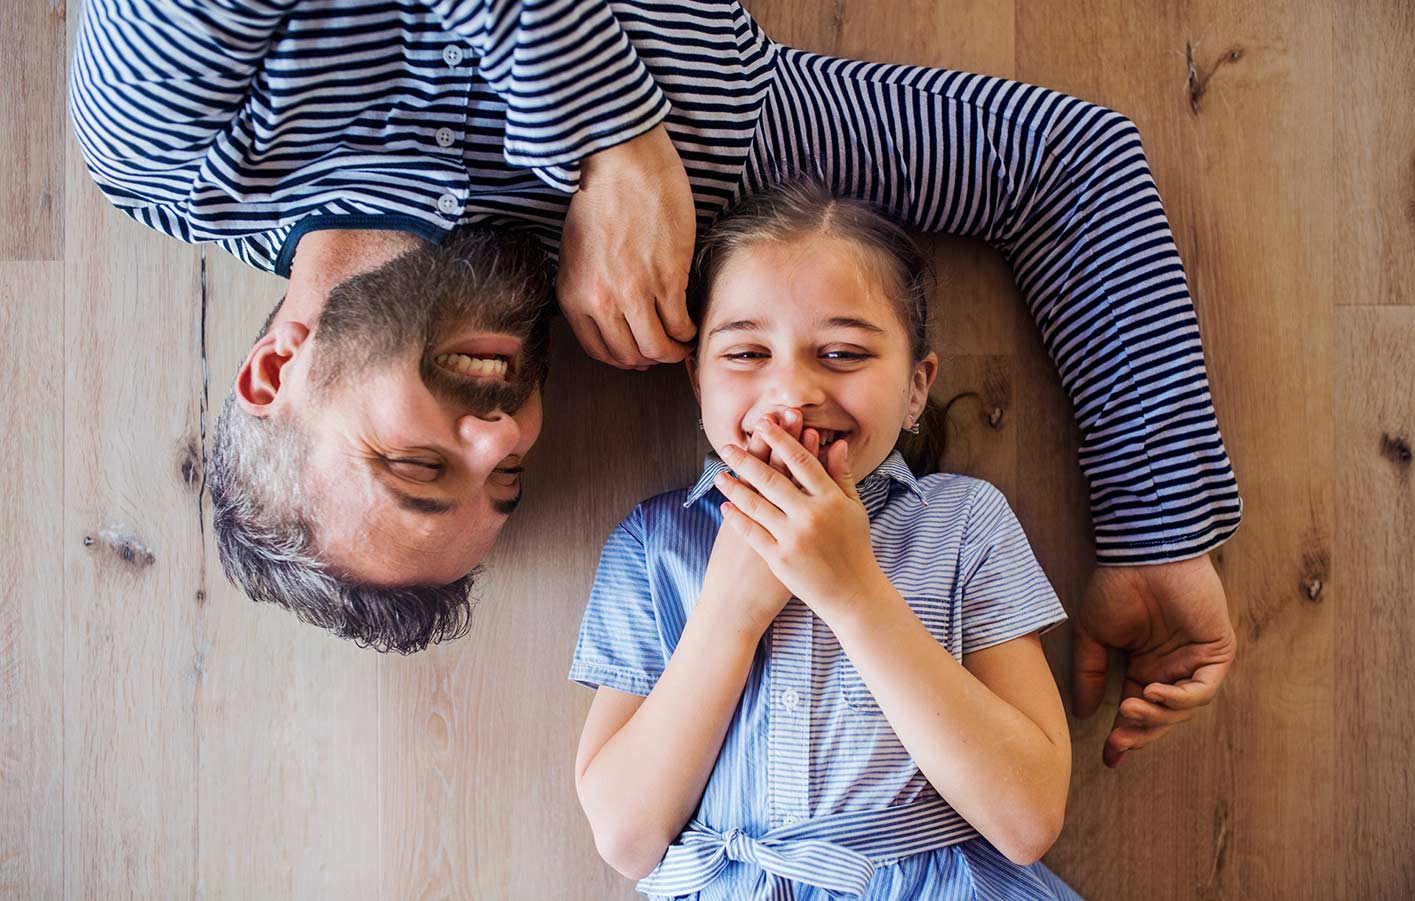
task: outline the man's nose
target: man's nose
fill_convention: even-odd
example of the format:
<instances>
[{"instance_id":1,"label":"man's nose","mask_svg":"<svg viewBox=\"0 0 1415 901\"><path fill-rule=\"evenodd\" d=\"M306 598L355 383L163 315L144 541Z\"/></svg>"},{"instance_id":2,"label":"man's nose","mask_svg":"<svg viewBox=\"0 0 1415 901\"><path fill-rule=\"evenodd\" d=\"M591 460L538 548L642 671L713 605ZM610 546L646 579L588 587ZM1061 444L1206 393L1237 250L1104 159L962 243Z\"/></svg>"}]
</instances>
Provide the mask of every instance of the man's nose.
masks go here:
<instances>
[{"instance_id":1,"label":"man's nose","mask_svg":"<svg viewBox=\"0 0 1415 901\"><path fill-rule=\"evenodd\" d=\"M467 415L457 420L457 433L468 454L468 461L474 470L489 472L514 451L521 437L521 427L511 415L498 411L483 416Z\"/></svg>"}]
</instances>

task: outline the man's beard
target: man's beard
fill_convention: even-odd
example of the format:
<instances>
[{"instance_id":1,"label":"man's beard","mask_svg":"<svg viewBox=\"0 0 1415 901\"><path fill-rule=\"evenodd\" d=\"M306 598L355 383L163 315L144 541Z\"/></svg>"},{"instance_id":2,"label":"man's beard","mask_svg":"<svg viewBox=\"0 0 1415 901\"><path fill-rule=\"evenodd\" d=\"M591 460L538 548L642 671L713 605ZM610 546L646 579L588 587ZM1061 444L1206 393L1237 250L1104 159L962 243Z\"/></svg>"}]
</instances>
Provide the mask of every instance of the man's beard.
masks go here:
<instances>
[{"instance_id":1,"label":"man's beard","mask_svg":"<svg viewBox=\"0 0 1415 901\"><path fill-rule=\"evenodd\" d=\"M401 255L376 270L347 279L331 290L315 329L314 384L323 389L359 370L416 358L422 380L434 394L478 416L518 412L545 378L548 350L550 284L547 258L528 238L471 229L450 235L442 245L425 245ZM433 361L434 348L455 336L474 332L522 338L521 348L503 380L459 376Z\"/></svg>"}]
</instances>

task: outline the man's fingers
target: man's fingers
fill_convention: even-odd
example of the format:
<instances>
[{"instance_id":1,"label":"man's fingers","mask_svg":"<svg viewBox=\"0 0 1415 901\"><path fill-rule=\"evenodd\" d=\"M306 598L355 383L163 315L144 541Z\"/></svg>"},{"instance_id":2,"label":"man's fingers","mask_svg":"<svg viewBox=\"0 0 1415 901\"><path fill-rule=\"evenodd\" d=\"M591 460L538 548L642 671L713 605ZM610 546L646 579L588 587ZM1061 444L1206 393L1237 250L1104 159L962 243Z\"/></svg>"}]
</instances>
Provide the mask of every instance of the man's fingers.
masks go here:
<instances>
[{"instance_id":1,"label":"man's fingers","mask_svg":"<svg viewBox=\"0 0 1415 901\"><path fill-rule=\"evenodd\" d=\"M1129 725L1144 728L1150 728L1162 726L1169 727L1185 722L1193 718L1195 712L1191 709L1173 709L1149 702L1142 698L1127 698L1120 705L1115 725Z\"/></svg>"},{"instance_id":2,"label":"man's fingers","mask_svg":"<svg viewBox=\"0 0 1415 901\"><path fill-rule=\"evenodd\" d=\"M660 319L658 307L652 304L635 304L627 309L626 317L636 345L636 352L646 359L661 363L674 363L682 361L688 353L687 346L672 339L665 332L663 323Z\"/></svg>"},{"instance_id":3,"label":"man's fingers","mask_svg":"<svg viewBox=\"0 0 1415 901\"><path fill-rule=\"evenodd\" d=\"M1107 647L1089 635L1084 628L1079 626L1074 630L1073 659L1073 715L1082 720L1093 715L1103 699L1106 685Z\"/></svg>"},{"instance_id":4,"label":"man's fingers","mask_svg":"<svg viewBox=\"0 0 1415 901\"><path fill-rule=\"evenodd\" d=\"M1144 687L1143 696L1149 701L1176 710L1193 709L1210 703L1215 697L1232 663L1220 663L1201 667L1188 679L1184 679L1172 685L1159 682L1150 683Z\"/></svg>"},{"instance_id":5,"label":"man's fingers","mask_svg":"<svg viewBox=\"0 0 1415 901\"><path fill-rule=\"evenodd\" d=\"M566 316L572 330L585 353L596 361L610 365L617 365L614 358L610 353L604 342L597 325L591 317L583 315Z\"/></svg>"},{"instance_id":6,"label":"man's fingers","mask_svg":"<svg viewBox=\"0 0 1415 901\"><path fill-rule=\"evenodd\" d=\"M695 337L697 330L687 310L684 290L679 289L669 292L666 296L660 296L656 301L658 315L668 336L679 342L689 342Z\"/></svg>"},{"instance_id":7,"label":"man's fingers","mask_svg":"<svg viewBox=\"0 0 1415 901\"><path fill-rule=\"evenodd\" d=\"M608 315L594 320L611 358L611 364L623 368L640 368L652 365L655 361L643 356L639 353L638 344L626 319L617 315Z\"/></svg>"}]
</instances>

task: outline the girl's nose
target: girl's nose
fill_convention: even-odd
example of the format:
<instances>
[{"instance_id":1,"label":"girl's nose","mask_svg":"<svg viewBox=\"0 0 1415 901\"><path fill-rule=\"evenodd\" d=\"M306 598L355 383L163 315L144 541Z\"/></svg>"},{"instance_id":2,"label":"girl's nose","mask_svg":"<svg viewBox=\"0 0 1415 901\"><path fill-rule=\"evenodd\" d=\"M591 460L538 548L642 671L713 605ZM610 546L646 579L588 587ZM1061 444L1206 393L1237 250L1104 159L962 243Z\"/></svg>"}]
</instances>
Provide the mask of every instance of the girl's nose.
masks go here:
<instances>
[{"instance_id":1,"label":"girl's nose","mask_svg":"<svg viewBox=\"0 0 1415 901\"><path fill-rule=\"evenodd\" d=\"M771 396L774 404L782 408L798 407L803 408L817 406L825 401L825 391L817 379L807 370L801 367L783 367L774 374L771 389Z\"/></svg>"},{"instance_id":2,"label":"girl's nose","mask_svg":"<svg viewBox=\"0 0 1415 901\"><path fill-rule=\"evenodd\" d=\"M488 472L513 453L521 437L521 427L512 416L501 412L496 412L485 417L470 415L463 416L456 422L457 434L466 450L468 466L475 472Z\"/></svg>"}]
</instances>

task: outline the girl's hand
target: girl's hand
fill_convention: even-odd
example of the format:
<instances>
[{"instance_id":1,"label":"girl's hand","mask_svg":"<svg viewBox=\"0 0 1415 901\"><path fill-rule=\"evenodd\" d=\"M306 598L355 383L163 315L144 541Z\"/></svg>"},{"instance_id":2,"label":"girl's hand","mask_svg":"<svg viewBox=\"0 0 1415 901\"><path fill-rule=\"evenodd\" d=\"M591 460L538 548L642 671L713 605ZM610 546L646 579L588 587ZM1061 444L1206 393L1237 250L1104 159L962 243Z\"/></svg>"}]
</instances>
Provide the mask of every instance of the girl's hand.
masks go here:
<instances>
[{"instance_id":1,"label":"girl's hand","mask_svg":"<svg viewBox=\"0 0 1415 901\"><path fill-rule=\"evenodd\" d=\"M791 597L791 593L772 572L770 568L739 531L727 526L725 521L716 538L704 579L704 589L718 592L738 608L745 628L763 634ZM749 454L759 461L775 465L770 446L754 435ZM790 435L799 436L801 429L801 415L797 410L793 421L788 410L785 417ZM776 425L775 416L769 413L761 422Z\"/></svg>"},{"instance_id":2,"label":"girl's hand","mask_svg":"<svg viewBox=\"0 0 1415 901\"><path fill-rule=\"evenodd\" d=\"M777 471L758 457L732 445L723 448L723 458L738 476L722 473L715 484L730 501L723 506L725 525L741 535L792 593L825 618L879 595L889 585L874 556L870 540L869 520L847 467L848 447L839 439L827 451L825 468L809 450L772 422L765 422L756 433L786 465L789 475Z\"/></svg>"}]
</instances>

